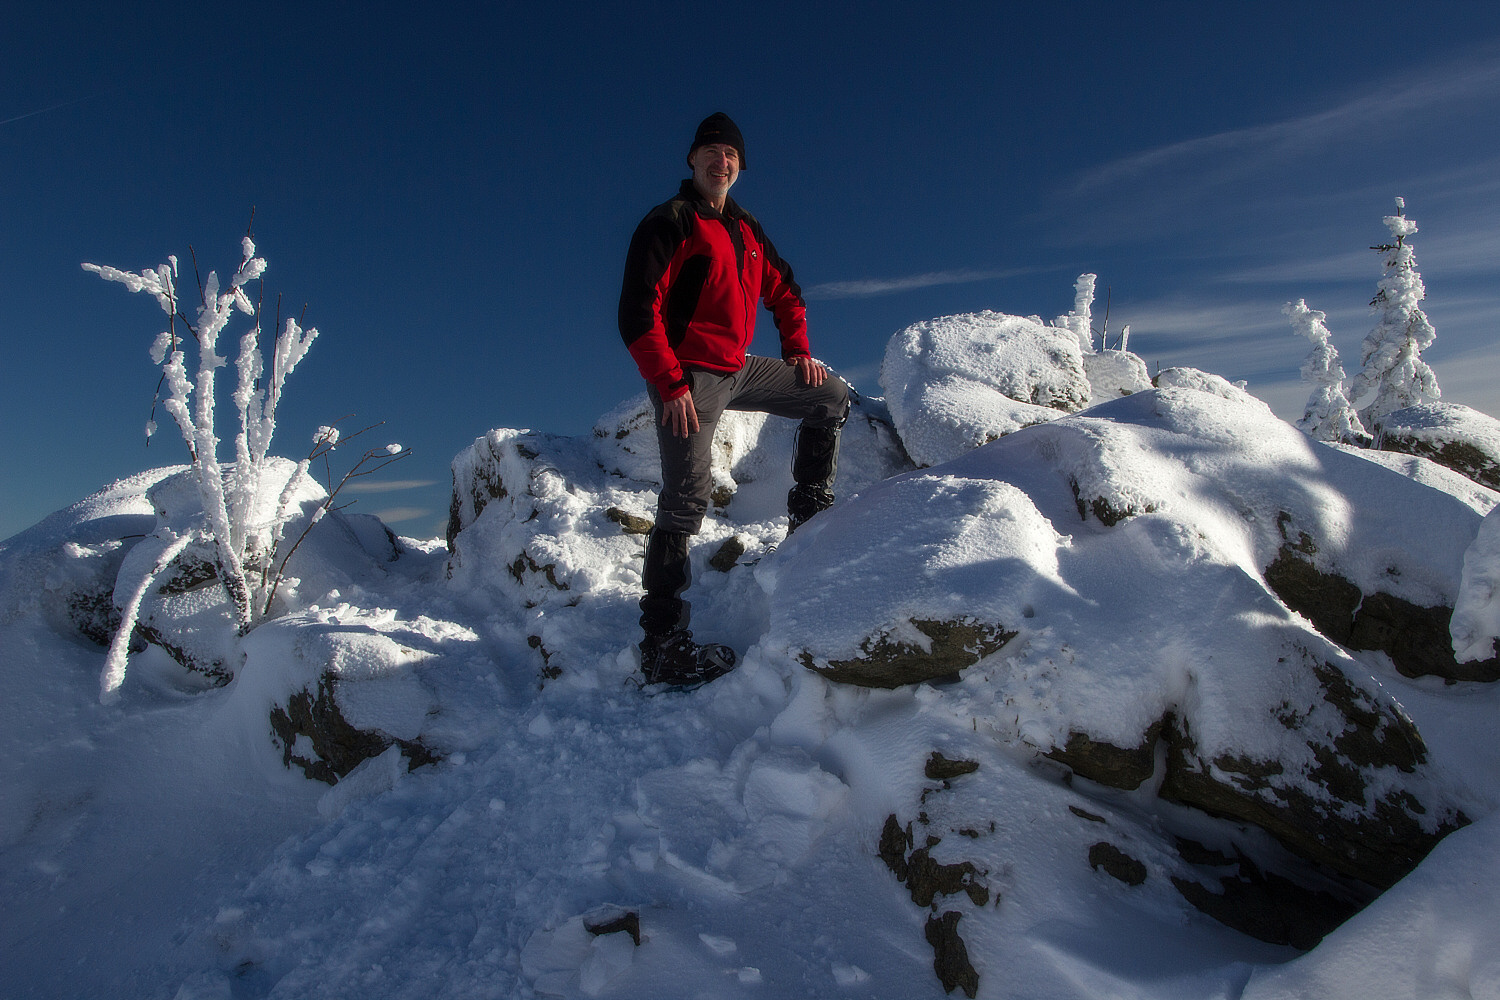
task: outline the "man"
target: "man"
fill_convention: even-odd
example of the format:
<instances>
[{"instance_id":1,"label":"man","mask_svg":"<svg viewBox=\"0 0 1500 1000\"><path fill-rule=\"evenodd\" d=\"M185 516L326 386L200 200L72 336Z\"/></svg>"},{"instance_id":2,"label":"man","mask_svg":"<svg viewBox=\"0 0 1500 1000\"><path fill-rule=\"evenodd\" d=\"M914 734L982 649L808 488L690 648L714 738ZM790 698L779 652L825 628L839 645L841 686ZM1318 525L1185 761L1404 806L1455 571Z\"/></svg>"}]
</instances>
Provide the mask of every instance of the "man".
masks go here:
<instances>
[{"instance_id":1,"label":"man","mask_svg":"<svg viewBox=\"0 0 1500 1000\"><path fill-rule=\"evenodd\" d=\"M653 209L637 227L628 252L619 309L620 332L644 379L657 416L663 480L655 526L649 537L643 575L641 660L646 682L693 687L732 670L736 655L724 645L696 643L687 628L690 606L681 598L689 583L689 538L699 530L711 494L711 442L724 409L762 411L799 420L788 509L791 530L832 504L839 430L849 410L848 386L810 355L802 292L756 219L727 196L746 164L743 136L728 116L717 112L700 123L686 159L693 173L674 198ZM753 337L757 300L763 300L775 319L781 342L781 360L745 355Z\"/></svg>"}]
</instances>

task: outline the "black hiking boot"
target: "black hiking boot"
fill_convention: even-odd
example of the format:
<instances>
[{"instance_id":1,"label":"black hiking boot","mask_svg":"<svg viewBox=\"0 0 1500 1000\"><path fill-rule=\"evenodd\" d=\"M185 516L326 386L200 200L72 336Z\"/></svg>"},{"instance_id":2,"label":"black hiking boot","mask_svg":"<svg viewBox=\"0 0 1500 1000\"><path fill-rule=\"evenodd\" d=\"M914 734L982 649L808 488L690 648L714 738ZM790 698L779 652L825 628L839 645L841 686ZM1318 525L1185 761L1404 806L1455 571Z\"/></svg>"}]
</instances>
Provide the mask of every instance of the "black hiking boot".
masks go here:
<instances>
[{"instance_id":1,"label":"black hiking boot","mask_svg":"<svg viewBox=\"0 0 1500 1000\"><path fill-rule=\"evenodd\" d=\"M788 535L818 513L832 506L835 500L833 493L826 488L814 485L798 484L789 491L787 501L789 526Z\"/></svg>"},{"instance_id":2,"label":"black hiking boot","mask_svg":"<svg viewBox=\"0 0 1500 1000\"><path fill-rule=\"evenodd\" d=\"M648 635L640 642L641 670L647 684L662 684L673 687L692 688L709 682L729 672L735 667L736 655L728 646L716 644L701 644L693 641L691 632L685 629L677 629L664 635Z\"/></svg>"}]
</instances>

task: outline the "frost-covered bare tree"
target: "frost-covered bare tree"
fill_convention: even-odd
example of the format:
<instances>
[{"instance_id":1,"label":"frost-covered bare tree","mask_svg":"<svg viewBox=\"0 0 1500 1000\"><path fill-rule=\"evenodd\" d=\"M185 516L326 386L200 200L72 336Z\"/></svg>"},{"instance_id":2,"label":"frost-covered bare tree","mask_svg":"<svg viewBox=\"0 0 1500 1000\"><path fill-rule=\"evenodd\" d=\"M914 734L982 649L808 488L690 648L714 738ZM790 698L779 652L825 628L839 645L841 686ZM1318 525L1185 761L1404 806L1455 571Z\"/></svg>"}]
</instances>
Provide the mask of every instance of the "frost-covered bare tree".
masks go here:
<instances>
[{"instance_id":1,"label":"frost-covered bare tree","mask_svg":"<svg viewBox=\"0 0 1500 1000\"><path fill-rule=\"evenodd\" d=\"M1371 304L1379 319L1362 344L1362 368L1352 381L1349 397L1357 402L1368 396L1374 396L1359 411L1365 426L1378 434L1381 421L1388 414L1405 407L1438 400L1440 391L1434 371L1421 359L1421 352L1432 344L1437 333L1420 306L1426 292L1408 238L1419 230L1413 221L1405 217L1405 200L1396 198L1396 214L1383 219L1395 242L1371 248L1383 254L1385 271Z\"/></svg>"},{"instance_id":2,"label":"frost-covered bare tree","mask_svg":"<svg viewBox=\"0 0 1500 1000\"><path fill-rule=\"evenodd\" d=\"M157 336L150 356L162 369L166 395L161 404L176 423L189 450L219 577L229 596L239 629L247 632L254 618L254 601L245 563L252 537L252 514L275 425L275 412L286 380L318 334L316 328L304 330L290 317L276 341L268 379L259 347L260 306L247 295L244 287L262 277L267 261L255 255L255 244L248 235L242 239L242 260L224 287L213 270L199 286L197 303L189 307L179 297L177 258L137 274L89 263L82 266L108 280L120 282L133 292L151 292L168 318L168 328ZM215 416L215 376L227 359L218 353L218 340L236 310L250 318L252 326L240 339L233 398L240 420L234 443L234 462L227 472L219 463ZM197 371L189 378L187 349L189 337L197 349Z\"/></svg>"},{"instance_id":3,"label":"frost-covered bare tree","mask_svg":"<svg viewBox=\"0 0 1500 1000\"><path fill-rule=\"evenodd\" d=\"M320 428L311 452L287 478L286 463L268 460L276 413L286 381L319 333L288 318L275 341L268 370L259 347L261 305L247 294L246 287L259 280L267 265L249 236L243 238L240 263L225 285L213 271L198 283L196 303L182 301L177 257L154 269L133 273L89 263L82 267L132 290L152 293L168 319L167 329L157 336L150 356L162 368L163 408L173 418L187 446L203 515L201 523L187 530L165 526L141 543L116 586L117 600L123 598L122 618L101 677L101 700L112 701L124 677L129 641L143 599L153 582L186 550L204 550L227 594L239 635L269 613L289 552L276 559L287 523L303 513L297 497L312 462L324 457L340 442L336 428ZM250 319L250 327L239 339L233 403L239 419L232 460L221 464L215 421L215 375L228 361L218 353L219 338L237 311ZM338 486L410 454L398 445L369 450ZM325 500L309 521L308 529L330 508L338 488L331 485ZM189 373L189 350L196 346L196 371ZM277 498L268 508L266 491ZM155 431L154 421L147 426L148 437Z\"/></svg>"},{"instance_id":4,"label":"frost-covered bare tree","mask_svg":"<svg viewBox=\"0 0 1500 1000\"><path fill-rule=\"evenodd\" d=\"M1344 391L1345 373L1340 363L1337 351L1332 344L1324 312L1310 309L1303 300L1288 304L1282 307L1296 334L1306 337L1313 345L1301 368L1302 379L1313 387L1302 418L1297 421L1297 427L1316 440L1338 442L1366 446L1370 443L1370 437Z\"/></svg>"}]
</instances>

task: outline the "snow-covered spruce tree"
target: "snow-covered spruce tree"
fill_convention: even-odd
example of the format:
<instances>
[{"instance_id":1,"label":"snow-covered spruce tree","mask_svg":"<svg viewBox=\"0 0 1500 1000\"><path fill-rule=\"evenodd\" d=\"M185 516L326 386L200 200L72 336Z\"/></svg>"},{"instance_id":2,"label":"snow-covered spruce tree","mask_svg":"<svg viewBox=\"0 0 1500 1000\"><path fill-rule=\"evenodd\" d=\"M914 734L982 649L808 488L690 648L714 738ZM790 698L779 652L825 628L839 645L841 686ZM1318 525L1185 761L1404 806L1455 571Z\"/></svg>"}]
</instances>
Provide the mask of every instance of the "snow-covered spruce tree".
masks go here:
<instances>
[{"instance_id":1,"label":"snow-covered spruce tree","mask_svg":"<svg viewBox=\"0 0 1500 1000\"><path fill-rule=\"evenodd\" d=\"M182 537L169 529L150 540L149 548L161 551L155 559L137 561L148 566L141 579L127 582L126 606L101 679L101 699L111 701L123 679L128 645L141 601L154 579L187 547L199 542L210 550L217 575L226 590L239 633L248 631L264 607L257 598L275 583L269 568L284 525L293 513L289 498L308 465L306 459L283 491L273 526L254 524L253 515L275 426L275 412L286 379L318 334L316 329L304 330L290 318L276 341L268 378L259 346L259 304L246 295L245 286L261 277L267 262L258 256L248 235L242 241L242 260L225 287L213 271L199 285L199 301L190 318L179 296L177 257L159 267L136 274L87 263L83 267L132 290L152 293L170 322L152 346L152 360L161 367L166 396L160 403L176 423L187 446L204 516L199 528ZM232 463L227 469L219 462L215 420L215 373L227 360L217 353L218 339L236 310L251 318L252 326L240 339L234 403L240 418ZM197 349L197 371L190 379L187 352L189 334ZM155 430L154 421L146 430L149 437Z\"/></svg>"},{"instance_id":2,"label":"snow-covered spruce tree","mask_svg":"<svg viewBox=\"0 0 1500 1000\"><path fill-rule=\"evenodd\" d=\"M1405 217L1404 199L1396 198L1397 214L1383 218L1395 242L1371 248L1383 254L1385 271L1371 305L1378 314L1377 323L1362 344L1362 370L1353 378L1349 397L1356 402L1373 393L1373 398L1358 411L1366 427L1379 437L1382 418L1399 409L1440 398L1436 375L1419 355L1435 340L1435 330L1420 306L1426 292L1407 238L1419 231L1415 223Z\"/></svg>"},{"instance_id":3,"label":"snow-covered spruce tree","mask_svg":"<svg viewBox=\"0 0 1500 1000\"><path fill-rule=\"evenodd\" d=\"M1091 306L1094 299L1097 276L1091 273L1086 273L1079 276L1075 283L1075 303L1071 312L1054 320L1054 326L1072 331L1078 338L1081 351L1085 354L1094 353Z\"/></svg>"},{"instance_id":4,"label":"snow-covered spruce tree","mask_svg":"<svg viewBox=\"0 0 1500 1000\"><path fill-rule=\"evenodd\" d=\"M1302 379L1313 387L1303 415L1296 426L1314 439L1365 446L1370 443L1370 437L1344 391L1345 374L1331 340L1324 312L1310 309L1303 300L1288 304L1282 307L1296 334L1306 337L1314 346L1301 367Z\"/></svg>"}]
</instances>

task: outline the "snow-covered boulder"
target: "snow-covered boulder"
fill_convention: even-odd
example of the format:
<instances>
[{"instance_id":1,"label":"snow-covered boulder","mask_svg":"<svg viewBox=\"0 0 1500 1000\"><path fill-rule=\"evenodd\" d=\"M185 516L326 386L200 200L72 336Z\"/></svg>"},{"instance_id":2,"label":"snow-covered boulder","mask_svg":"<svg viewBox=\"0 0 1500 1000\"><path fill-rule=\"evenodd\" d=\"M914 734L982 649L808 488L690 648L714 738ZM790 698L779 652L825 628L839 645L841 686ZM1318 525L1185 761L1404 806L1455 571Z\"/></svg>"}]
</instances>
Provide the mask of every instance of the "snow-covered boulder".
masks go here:
<instances>
[{"instance_id":1,"label":"snow-covered boulder","mask_svg":"<svg viewBox=\"0 0 1500 1000\"><path fill-rule=\"evenodd\" d=\"M122 562L136 540L150 533L156 525L156 512L145 494L152 486L186 468L181 466L153 470L117 481L0 543L0 621L20 621L37 615L59 634L76 634L105 647L119 626L120 615L113 602L113 592Z\"/></svg>"},{"instance_id":2,"label":"snow-covered boulder","mask_svg":"<svg viewBox=\"0 0 1500 1000\"><path fill-rule=\"evenodd\" d=\"M1091 405L1154 388L1145 362L1139 356L1124 350L1102 350L1083 354L1082 359L1091 390Z\"/></svg>"},{"instance_id":3,"label":"snow-covered boulder","mask_svg":"<svg viewBox=\"0 0 1500 1000\"><path fill-rule=\"evenodd\" d=\"M1243 382L1233 384L1219 375L1188 367L1174 367L1160 371L1152 383L1155 387L1165 389L1188 389L1215 394L1231 400L1243 402L1259 401L1246 390Z\"/></svg>"},{"instance_id":4,"label":"snow-covered boulder","mask_svg":"<svg viewBox=\"0 0 1500 1000\"><path fill-rule=\"evenodd\" d=\"M941 463L1003 435L1089 406L1092 396L1077 335L1068 330L1045 326L1034 320L987 311L923 321L896 333L888 342L879 378L897 431L911 458L923 467Z\"/></svg>"},{"instance_id":5,"label":"snow-covered boulder","mask_svg":"<svg viewBox=\"0 0 1500 1000\"><path fill-rule=\"evenodd\" d=\"M939 467L898 477L863 493L836 517L798 532L759 573L771 597L769 644L833 679L885 687L902 670L912 679L969 678L970 710L1002 740L1030 747L1096 782L1122 788L1153 787L1163 799L1258 826L1294 853L1370 886L1386 887L1410 870L1441 836L1465 822L1463 794L1430 769L1423 737L1366 666L1276 597L1262 573L1292 545L1311 564L1335 570L1366 595L1385 594L1421 606L1452 606L1465 550L1480 516L1466 504L1346 453L1314 443L1233 386L1204 383L1208 390L1172 388L1144 392L1014 434Z\"/></svg>"},{"instance_id":6,"label":"snow-covered boulder","mask_svg":"<svg viewBox=\"0 0 1500 1000\"><path fill-rule=\"evenodd\" d=\"M402 550L394 536L374 517L331 510L308 530L307 520L326 495L316 483L305 479L292 498L304 511L285 526L280 555L284 558L300 539L274 603L278 612L244 637L239 636L226 592L219 582L209 541L190 544L161 572L141 603L131 648L156 686L198 693L242 676L234 702L256 701L245 725L253 739L264 740L268 722L286 761L329 783L395 744L414 761L432 759L419 742L426 703L406 675L422 657L385 639L362 618L360 635L351 623L356 613L298 612L309 601L326 600L376 582ZM36 613L56 631L107 647L121 623L121 583L141 579L159 550L140 543L163 529L187 534L203 519L198 490L186 467L168 467L120 480L7 541L0 553L0 611L7 619ZM260 499L261 524L265 526L295 465L287 460L269 459L268 466L281 474ZM252 570L275 572L263 550ZM267 686L267 671L280 680ZM240 673L248 661L249 679Z\"/></svg>"},{"instance_id":7,"label":"snow-covered boulder","mask_svg":"<svg viewBox=\"0 0 1500 1000\"><path fill-rule=\"evenodd\" d=\"M466 628L422 617L407 621L391 611L359 609L346 604L330 609L317 608L281 617L256 628L243 642L245 658L232 699L236 714L255 732L263 731L267 718L286 767L299 766L308 777L334 785L359 767L397 748L409 768L432 762L439 756L426 740L427 719L437 708L436 696L422 680L421 668L443 642L475 638Z\"/></svg>"},{"instance_id":8,"label":"snow-covered boulder","mask_svg":"<svg viewBox=\"0 0 1500 1000\"><path fill-rule=\"evenodd\" d=\"M296 475L296 462L268 457L261 472L261 485L248 520L251 542L247 547L245 570L255 580L275 581L269 608L255 610L269 618L291 612L381 573L383 565L397 558L400 547L394 535L375 517L339 511L317 513L327 493L313 478ZM193 471L183 469L151 485L145 496L156 514L155 535L196 538L170 563L140 605L136 631L144 640L167 651L182 666L210 683L223 684L233 677L240 655L232 606L217 574L213 539L197 530L205 523L201 497ZM116 608L124 607L125 589L146 576L157 553L157 545L139 545L124 557L114 595Z\"/></svg>"},{"instance_id":9,"label":"snow-covered boulder","mask_svg":"<svg viewBox=\"0 0 1500 1000\"><path fill-rule=\"evenodd\" d=\"M1399 409L1383 417L1377 428L1379 447L1384 450L1427 457L1458 472L1491 489L1500 489L1500 420L1459 404L1430 402Z\"/></svg>"}]
</instances>

